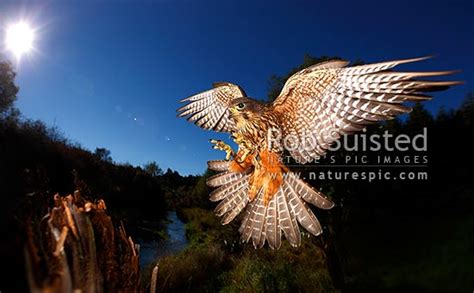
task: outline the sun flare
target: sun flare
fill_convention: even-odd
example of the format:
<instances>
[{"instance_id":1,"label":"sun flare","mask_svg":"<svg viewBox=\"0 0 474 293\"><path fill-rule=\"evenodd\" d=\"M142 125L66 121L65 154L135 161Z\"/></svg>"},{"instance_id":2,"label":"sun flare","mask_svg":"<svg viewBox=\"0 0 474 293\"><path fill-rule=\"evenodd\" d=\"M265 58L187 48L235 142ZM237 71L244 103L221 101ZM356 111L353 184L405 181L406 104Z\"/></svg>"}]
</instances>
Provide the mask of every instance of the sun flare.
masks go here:
<instances>
[{"instance_id":1,"label":"sun flare","mask_svg":"<svg viewBox=\"0 0 474 293\"><path fill-rule=\"evenodd\" d=\"M34 47L35 36L35 32L33 28L27 23L22 21L17 23L12 24L7 27L5 41L6 49L13 53L18 59L24 55L30 52Z\"/></svg>"}]
</instances>

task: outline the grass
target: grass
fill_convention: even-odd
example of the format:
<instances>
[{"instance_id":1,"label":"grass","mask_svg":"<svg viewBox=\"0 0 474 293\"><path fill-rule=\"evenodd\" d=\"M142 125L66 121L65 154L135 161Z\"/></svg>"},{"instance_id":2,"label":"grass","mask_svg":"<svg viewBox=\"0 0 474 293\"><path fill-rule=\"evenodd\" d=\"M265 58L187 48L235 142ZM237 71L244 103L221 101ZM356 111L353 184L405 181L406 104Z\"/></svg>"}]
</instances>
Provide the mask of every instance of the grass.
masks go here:
<instances>
[{"instance_id":1,"label":"grass","mask_svg":"<svg viewBox=\"0 0 474 293\"><path fill-rule=\"evenodd\" d=\"M360 222L353 221L347 229L338 236L338 253L341 259L344 276L344 291L399 291L414 290L424 292L464 292L472 290L472 275L471 270L474 265L474 255L471 251L474 243L474 215L464 214L462 215L424 218L420 216L379 216L370 221ZM212 211L198 208L182 209L179 215L186 223L186 231L190 244L182 253L161 259L158 283L159 291L240 292L273 291L324 292L338 291L334 286L327 267L325 253L316 245L316 237L303 237L302 247L296 248L290 247L285 240L280 250L276 251L267 248L256 250L249 244L240 243L237 224L223 227Z\"/></svg>"},{"instance_id":2,"label":"grass","mask_svg":"<svg viewBox=\"0 0 474 293\"><path fill-rule=\"evenodd\" d=\"M326 292L335 291L325 263L324 255L322 254L320 249L306 240L301 248L292 248L286 242L279 251L267 249L260 250L248 249L240 256L234 258L232 269L222 275L222 292L251 292L258 291L285 292L290 291L313 292Z\"/></svg>"},{"instance_id":3,"label":"grass","mask_svg":"<svg viewBox=\"0 0 474 293\"><path fill-rule=\"evenodd\" d=\"M166 257L160 260L158 277L157 282L157 287L158 291L175 291L179 292L200 291L213 291L219 281L215 278L225 267L224 251L217 245L208 245L200 244L187 249L178 255Z\"/></svg>"},{"instance_id":4,"label":"grass","mask_svg":"<svg viewBox=\"0 0 474 293\"><path fill-rule=\"evenodd\" d=\"M182 253L162 259L159 264L158 291L162 291L235 292L276 291L327 292L335 291L325 263L325 257L321 250L311 242L315 239L304 238L302 247L296 248L290 247L285 241L280 250L276 251L267 248L256 250L249 244L241 244L237 229L239 224L232 224L228 226L222 226L212 211L198 208L180 210L179 216L186 221L186 232L190 244Z\"/></svg>"},{"instance_id":5,"label":"grass","mask_svg":"<svg viewBox=\"0 0 474 293\"><path fill-rule=\"evenodd\" d=\"M474 265L474 255L471 250L474 244L474 215L467 215L451 217L445 215L441 218L418 219L410 218L393 226L385 225L385 221L381 220L354 230L346 235L346 243L350 243L346 268L348 288L375 288L397 291L410 288L425 292L464 292L471 291L474 284L472 269Z\"/></svg>"}]
</instances>

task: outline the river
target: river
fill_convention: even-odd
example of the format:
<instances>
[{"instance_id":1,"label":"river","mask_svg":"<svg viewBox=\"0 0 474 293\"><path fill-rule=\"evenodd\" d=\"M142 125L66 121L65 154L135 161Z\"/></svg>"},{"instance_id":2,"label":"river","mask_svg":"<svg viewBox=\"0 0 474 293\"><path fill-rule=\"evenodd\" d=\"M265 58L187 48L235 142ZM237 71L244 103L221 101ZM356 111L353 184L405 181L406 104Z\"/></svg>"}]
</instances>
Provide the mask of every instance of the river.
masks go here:
<instances>
[{"instance_id":1,"label":"river","mask_svg":"<svg viewBox=\"0 0 474 293\"><path fill-rule=\"evenodd\" d=\"M138 239L138 243L140 244L140 265L142 269L146 268L155 261L160 259L166 256L178 253L184 249L187 245L187 241L185 233L185 224L177 216L176 211L170 211L167 215L168 222L166 226L168 237L167 239L153 240L142 240Z\"/></svg>"}]
</instances>

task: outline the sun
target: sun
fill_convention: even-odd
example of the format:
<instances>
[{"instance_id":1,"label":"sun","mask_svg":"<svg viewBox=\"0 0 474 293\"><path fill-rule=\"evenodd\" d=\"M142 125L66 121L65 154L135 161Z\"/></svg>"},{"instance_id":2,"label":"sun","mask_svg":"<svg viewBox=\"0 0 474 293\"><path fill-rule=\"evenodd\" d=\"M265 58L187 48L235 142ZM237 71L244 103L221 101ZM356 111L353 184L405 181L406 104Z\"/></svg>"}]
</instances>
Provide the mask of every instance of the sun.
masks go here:
<instances>
[{"instance_id":1,"label":"sun","mask_svg":"<svg viewBox=\"0 0 474 293\"><path fill-rule=\"evenodd\" d=\"M10 25L6 28L6 32L5 41L6 49L13 53L18 60L24 55L30 52L34 48L35 34L35 30L26 22L21 21Z\"/></svg>"}]
</instances>

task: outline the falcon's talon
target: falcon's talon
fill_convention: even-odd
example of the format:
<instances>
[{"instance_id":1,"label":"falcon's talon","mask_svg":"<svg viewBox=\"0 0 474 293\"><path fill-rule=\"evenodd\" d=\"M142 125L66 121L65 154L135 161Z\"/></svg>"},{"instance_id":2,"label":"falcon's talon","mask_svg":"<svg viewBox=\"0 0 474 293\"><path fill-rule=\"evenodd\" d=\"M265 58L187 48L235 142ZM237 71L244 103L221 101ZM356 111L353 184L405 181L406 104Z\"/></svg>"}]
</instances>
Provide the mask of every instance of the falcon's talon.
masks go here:
<instances>
[{"instance_id":1,"label":"falcon's talon","mask_svg":"<svg viewBox=\"0 0 474 293\"><path fill-rule=\"evenodd\" d=\"M234 154L234 152L231 147L231 146L225 143L221 140L210 139L209 141L213 144L212 148L226 152L226 160L230 160L231 156L235 155Z\"/></svg>"},{"instance_id":2,"label":"falcon's talon","mask_svg":"<svg viewBox=\"0 0 474 293\"><path fill-rule=\"evenodd\" d=\"M246 159L250 153L250 151L249 150L245 150L242 155L239 156L234 159L239 163L243 163Z\"/></svg>"},{"instance_id":3,"label":"falcon's talon","mask_svg":"<svg viewBox=\"0 0 474 293\"><path fill-rule=\"evenodd\" d=\"M230 137L234 140L234 142L238 144L238 145L245 144L244 137L242 135L238 134L234 134Z\"/></svg>"}]
</instances>

